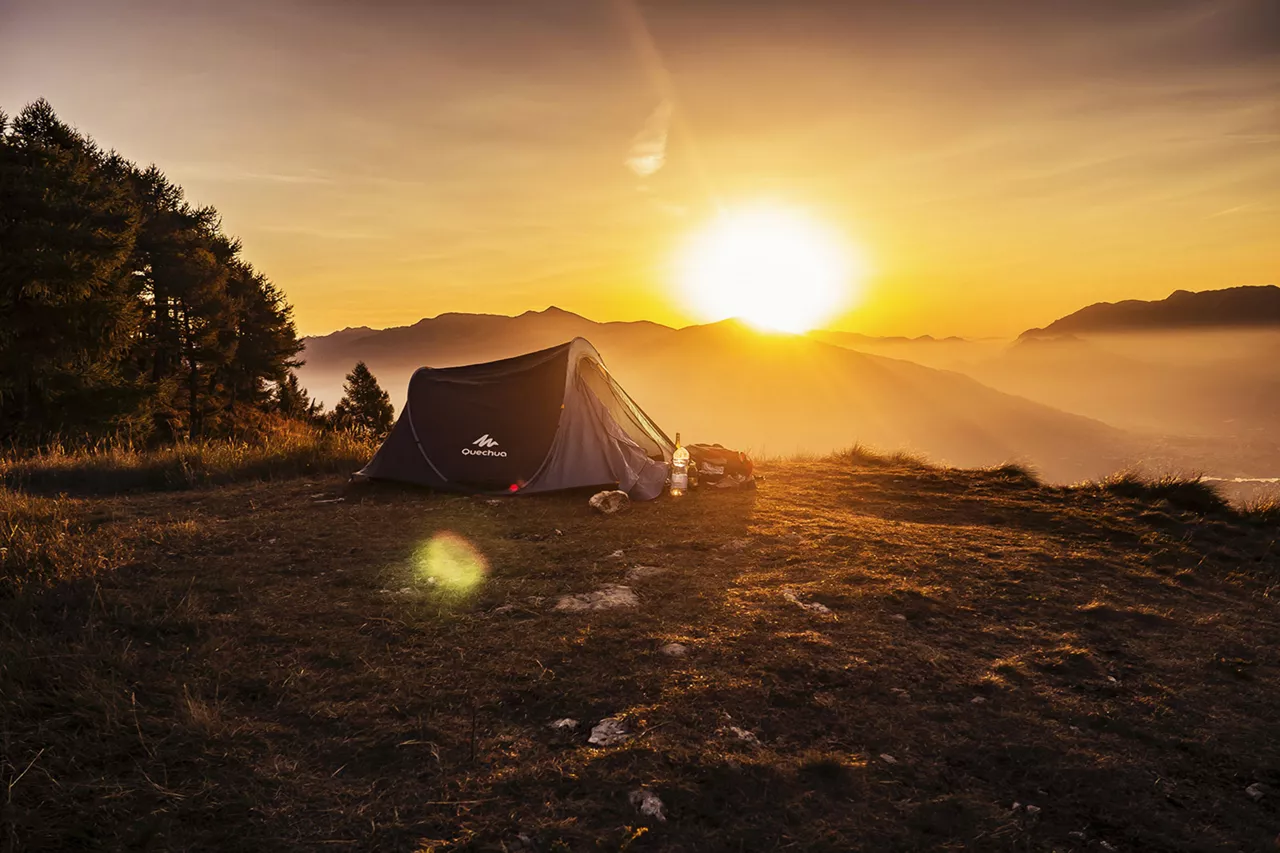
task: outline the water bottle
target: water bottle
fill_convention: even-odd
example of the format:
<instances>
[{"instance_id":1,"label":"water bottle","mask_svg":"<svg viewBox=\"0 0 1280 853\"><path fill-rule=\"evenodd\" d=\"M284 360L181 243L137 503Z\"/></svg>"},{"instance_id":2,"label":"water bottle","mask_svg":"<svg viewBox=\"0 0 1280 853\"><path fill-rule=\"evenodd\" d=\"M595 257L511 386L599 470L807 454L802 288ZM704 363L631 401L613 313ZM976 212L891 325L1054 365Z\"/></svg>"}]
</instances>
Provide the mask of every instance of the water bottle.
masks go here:
<instances>
[{"instance_id":1,"label":"water bottle","mask_svg":"<svg viewBox=\"0 0 1280 853\"><path fill-rule=\"evenodd\" d=\"M676 447L672 455L671 484L670 493L672 497L680 497L687 491L689 482L690 453L680 444L680 436L677 432L675 441Z\"/></svg>"}]
</instances>

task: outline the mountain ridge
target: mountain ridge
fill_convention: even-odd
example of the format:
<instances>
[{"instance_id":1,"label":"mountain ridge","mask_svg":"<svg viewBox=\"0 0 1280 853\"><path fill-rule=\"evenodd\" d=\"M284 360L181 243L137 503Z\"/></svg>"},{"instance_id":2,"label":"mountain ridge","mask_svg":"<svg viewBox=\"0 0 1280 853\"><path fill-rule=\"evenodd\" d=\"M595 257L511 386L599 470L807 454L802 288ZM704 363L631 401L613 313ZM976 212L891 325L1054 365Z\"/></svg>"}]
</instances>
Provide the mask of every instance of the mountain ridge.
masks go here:
<instances>
[{"instance_id":1,"label":"mountain ridge","mask_svg":"<svg viewBox=\"0 0 1280 853\"><path fill-rule=\"evenodd\" d=\"M1028 329L1020 335L1019 339L1065 334L1154 331L1218 328L1280 326L1280 287L1273 285L1246 285L1206 291L1175 290L1163 300L1126 300L1094 303L1062 317L1041 328Z\"/></svg>"},{"instance_id":2,"label":"mountain ridge","mask_svg":"<svg viewBox=\"0 0 1280 853\"><path fill-rule=\"evenodd\" d=\"M825 452L857 443L922 452L937 460L966 465L996 465L1015 459L1033 462L1051 478L1067 481L1106 474L1131 460L1127 434L1107 424L991 388L970 376L882 354L863 352L802 335L761 332L736 319L675 329L646 321L599 323L559 308L514 316L447 314L369 335L308 339L299 378L314 395L330 405L339 397L342 377L356 361L364 361L399 405L410 374L422 365L441 367L489 361L552 346L581 335L596 345L610 371L652 417L689 437L768 453Z\"/></svg>"}]
</instances>

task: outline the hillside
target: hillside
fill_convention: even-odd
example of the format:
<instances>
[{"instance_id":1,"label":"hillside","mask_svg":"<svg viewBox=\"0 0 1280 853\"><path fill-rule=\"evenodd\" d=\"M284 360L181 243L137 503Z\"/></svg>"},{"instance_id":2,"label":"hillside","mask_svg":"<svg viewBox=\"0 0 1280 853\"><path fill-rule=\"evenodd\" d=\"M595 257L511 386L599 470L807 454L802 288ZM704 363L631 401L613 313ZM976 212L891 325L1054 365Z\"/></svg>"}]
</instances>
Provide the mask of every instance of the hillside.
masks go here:
<instances>
[{"instance_id":1,"label":"hillside","mask_svg":"<svg viewBox=\"0 0 1280 853\"><path fill-rule=\"evenodd\" d=\"M818 330L809 333L808 337L830 344L870 354L911 361L921 365L946 370L964 370L975 363L998 355L1007 342L997 339L970 339L955 337L936 338L926 335L912 338L875 336L833 330Z\"/></svg>"},{"instance_id":2,"label":"hillside","mask_svg":"<svg viewBox=\"0 0 1280 853\"><path fill-rule=\"evenodd\" d=\"M628 392L669 432L680 431L686 440L719 442L765 453L827 452L856 442L922 452L936 460L963 465L991 465L1015 459L1030 460L1050 478L1065 481L1108 474L1134 459L1136 448L1121 430L987 388L968 376L831 345L807 337L761 334L733 321L676 330L650 323L597 323L555 308L513 317L448 314L407 327L355 337L308 339L302 382L322 399L336 399L343 375L358 358L366 361L399 407L410 375L420 365L447 366L508 356L559 343L578 335L591 339Z\"/></svg>"},{"instance_id":3,"label":"hillside","mask_svg":"<svg viewBox=\"0 0 1280 853\"><path fill-rule=\"evenodd\" d=\"M992 387L1110 423L1125 429L1199 436L1230 436L1241 440L1254 431L1268 432L1280 424L1280 364L1273 355L1280 342L1279 327L1273 332L1238 332L1208 331L1158 335L1022 337L998 357L974 365L968 372Z\"/></svg>"},{"instance_id":4,"label":"hillside","mask_svg":"<svg viewBox=\"0 0 1280 853\"><path fill-rule=\"evenodd\" d=\"M345 330L325 336L303 338L305 365L300 374L313 396L330 405L340 399L343 377L357 360L365 360L400 406L409 375L423 365L445 367L493 360L556 345L580 336L590 339L603 351L641 347L675 330L647 321L599 323L553 306L540 312L528 311L515 317L482 314L448 313L407 326L378 330Z\"/></svg>"},{"instance_id":5,"label":"hillside","mask_svg":"<svg viewBox=\"0 0 1280 853\"><path fill-rule=\"evenodd\" d=\"M7 801L0 818L6 849L609 851L767 850L1230 851L1270 849L1280 820L1280 744L1272 735L1280 687L1280 617L1273 593L1279 576L1274 527L1202 506L1198 489L1105 488L1040 487L1016 470L959 472L859 457L769 467L758 491L698 492L683 502L657 501L612 518L591 514L582 495L486 500L386 488L343 493L339 476L170 493L60 500L89 527L83 542L114 542L117 556L92 580L0 605L0 726ZM558 601L620 583L638 596L630 608L566 613ZM612 746L589 745L591 728L615 717L631 736ZM643 791L659 798L661 817L641 813Z\"/></svg>"},{"instance_id":6,"label":"hillside","mask_svg":"<svg viewBox=\"0 0 1280 853\"><path fill-rule=\"evenodd\" d=\"M1280 286L1266 285L1262 286L1243 286L1203 292L1175 291L1166 299L1154 301L1132 300L1090 305L1055 321L1041 329L1032 329L1023 333L1023 338L1043 335L1151 331L1168 331L1222 327L1280 326Z\"/></svg>"},{"instance_id":7,"label":"hillside","mask_svg":"<svg viewBox=\"0 0 1280 853\"><path fill-rule=\"evenodd\" d=\"M856 352L794 336L764 337L729 320L719 324L683 329L637 358L608 359L612 371L658 422L692 437L707 436L732 446L754 447L767 453L824 452L858 441L875 446L921 451L933 459L966 466L991 465L1017 459L1030 460L1050 479L1069 481L1109 474L1131 460L1133 450L1124 434L1105 425L993 390L964 375L932 369L906 361ZM688 376L685 394L671 394L671 378Z\"/></svg>"}]
</instances>

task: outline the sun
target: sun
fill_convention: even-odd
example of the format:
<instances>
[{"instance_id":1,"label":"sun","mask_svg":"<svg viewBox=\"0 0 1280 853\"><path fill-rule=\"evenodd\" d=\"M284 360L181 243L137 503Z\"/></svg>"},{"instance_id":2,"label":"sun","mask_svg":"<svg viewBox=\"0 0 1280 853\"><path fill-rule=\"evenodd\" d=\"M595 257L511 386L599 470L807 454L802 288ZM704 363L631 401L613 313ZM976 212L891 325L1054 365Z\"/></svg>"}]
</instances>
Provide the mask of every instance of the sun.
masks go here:
<instances>
[{"instance_id":1,"label":"sun","mask_svg":"<svg viewBox=\"0 0 1280 853\"><path fill-rule=\"evenodd\" d=\"M682 296L699 316L711 322L735 316L761 329L801 333L814 328L854 302L866 270L860 254L833 231L799 211L781 206L761 205L722 212L691 239L679 257L677 275Z\"/></svg>"}]
</instances>

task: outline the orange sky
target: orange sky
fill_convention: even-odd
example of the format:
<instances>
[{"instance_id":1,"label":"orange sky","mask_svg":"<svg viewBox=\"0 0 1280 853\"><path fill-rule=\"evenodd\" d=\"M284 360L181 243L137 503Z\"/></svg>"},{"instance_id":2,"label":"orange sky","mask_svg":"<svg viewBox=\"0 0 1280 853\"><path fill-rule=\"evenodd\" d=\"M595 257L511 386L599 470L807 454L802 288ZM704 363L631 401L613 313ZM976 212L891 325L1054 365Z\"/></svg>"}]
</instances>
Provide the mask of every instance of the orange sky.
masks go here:
<instances>
[{"instance_id":1,"label":"orange sky","mask_svg":"<svg viewBox=\"0 0 1280 853\"><path fill-rule=\"evenodd\" d=\"M769 199L806 209L859 245L875 268L861 305L828 325L881 334L1011 335L1097 300L1163 297L1173 290L1277 282L1280 259L1280 8L1273 0L1113 0L860 3L672 0L639 5L670 76L673 111L638 55L618 4L609 0L365 3L1 0L0 5L0 107L10 114L35 97L47 96L62 117L134 160L157 163L198 202L216 205L250 259L289 294L304 334L354 325L401 325L446 311L512 313L553 304L599 319L651 319L679 325L690 321L672 290L670 267L676 249L717 207ZM659 170L644 178L625 163L633 155Z\"/></svg>"}]
</instances>

